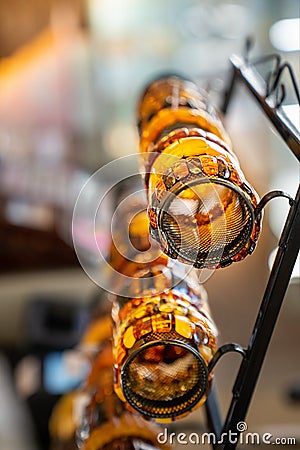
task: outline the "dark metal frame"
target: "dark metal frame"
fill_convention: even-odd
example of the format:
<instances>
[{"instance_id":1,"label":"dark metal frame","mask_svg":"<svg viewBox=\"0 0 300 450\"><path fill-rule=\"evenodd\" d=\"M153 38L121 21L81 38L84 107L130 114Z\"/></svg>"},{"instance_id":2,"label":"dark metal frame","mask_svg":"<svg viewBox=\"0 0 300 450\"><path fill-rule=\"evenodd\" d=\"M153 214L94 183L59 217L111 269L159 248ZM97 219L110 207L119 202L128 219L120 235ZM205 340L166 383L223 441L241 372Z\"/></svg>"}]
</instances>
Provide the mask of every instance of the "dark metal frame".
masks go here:
<instances>
[{"instance_id":1,"label":"dark metal frame","mask_svg":"<svg viewBox=\"0 0 300 450\"><path fill-rule=\"evenodd\" d=\"M240 432L245 430L237 424L244 422L273 332L299 250L300 238L300 184L294 201L289 195L279 191L275 191L266 195L262 204L262 208L271 199L279 195L289 197L290 208L279 242L276 256L247 349L242 349L238 344L227 344L219 349L212 363L213 365L225 354L229 351L239 352L243 358L232 391L232 399L225 420L222 420L215 392L212 390L206 402L206 411L208 427L216 436L216 443L212 447L216 449L229 450L236 448ZM237 81L241 82L254 97L295 157L300 161L300 134L281 108L286 92L285 86L281 81L284 70L288 71L293 86L296 99L300 103L299 92L291 66L287 62L282 63L279 55L270 55L250 63L248 55L252 42L246 41L246 57L232 56L231 61L233 72L229 87L224 96L223 113L226 113L230 101ZM261 78L256 68L258 64L274 60L276 66L269 74L266 81ZM229 436L230 431L235 434L233 440Z\"/></svg>"}]
</instances>

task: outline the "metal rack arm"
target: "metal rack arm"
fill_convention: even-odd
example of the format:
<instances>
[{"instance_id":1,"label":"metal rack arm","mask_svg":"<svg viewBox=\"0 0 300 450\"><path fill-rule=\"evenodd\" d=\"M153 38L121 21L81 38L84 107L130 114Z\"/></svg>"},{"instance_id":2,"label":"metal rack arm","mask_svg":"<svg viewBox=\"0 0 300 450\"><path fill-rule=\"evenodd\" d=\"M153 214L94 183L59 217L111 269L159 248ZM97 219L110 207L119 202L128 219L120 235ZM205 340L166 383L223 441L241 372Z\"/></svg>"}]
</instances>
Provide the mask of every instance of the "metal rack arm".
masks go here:
<instances>
[{"instance_id":1,"label":"metal rack arm","mask_svg":"<svg viewBox=\"0 0 300 450\"><path fill-rule=\"evenodd\" d=\"M222 442L213 447L224 450L231 450L236 448L238 439L234 442L230 441L230 431L238 437L240 433L238 423L244 421L247 413L262 366L284 298L299 250L300 242L300 185L295 200L291 199L289 195L280 191L275 191L266 195L262 200L261 210L269 200L279 195L289 198L290 208L279 243L279 247L277 253L245 355L239 369L232 392L232 399L222 430L220 426L220 414L218 404L214 394L206 406L208 422L218 438L222 437ZM253 64L249 63L248 54L243 58L235 55L231 59L233 72L228 89L225 93L222 111L226 113L238 80L242 83L256 100L293 154L300 162L300 134L298 130L285 114L281 107L285 94L285 86L279 82L284 69L288 70L291 78L297 100L299 103L299 92L292 69L286 62L282 64L279 55L270 55L254 62L257 64L271 60L275 60L275 68L269 75L267 82L261 79Z\"/></svg>"},{"instance_id":2,"label":"metal rack arm","mask_svg":"<svg viewBox=\"0 0 300 450\"><path fill-rule=\"evenodd\" d=\"M287 69L292 81L297 101L299 102L299 92L292 69L287 63L280 64L278 61L274 70L270 75L267 83L260 77L254 65L248 63L248 58L244 58L240 56L234 55L230 58L233 69L233 75L228 89L224 96L224 100L222 108L223 114L227 111L237 79L240 80L247 89L257 101L271 122L298 160L300 161L300 132L289 119L284 112L281 106L285 93L284 85L279 82L285 68ZM270 80L274 78L274 82L270 85Z\"/></svg>"},{"instance_id":3,"label":"metal rack arm","mask_svg":"<svg viewBox=\"0 0 300 450\"><path fill-rule=\"evenodd\" d=\"M238 433L237 424L245 418L251 399L264 359L278 316L299 250L300 240L300 189L299 187L294 204L291 206L279 244L278 250L264 295L256 322L252 333L247 352L247 358L242 362L233 391L233 397L223 429L223 433L231 430ZM233 449L237 446L227 441L224 446L225 450Z\"/></svg>"}]
</instances>

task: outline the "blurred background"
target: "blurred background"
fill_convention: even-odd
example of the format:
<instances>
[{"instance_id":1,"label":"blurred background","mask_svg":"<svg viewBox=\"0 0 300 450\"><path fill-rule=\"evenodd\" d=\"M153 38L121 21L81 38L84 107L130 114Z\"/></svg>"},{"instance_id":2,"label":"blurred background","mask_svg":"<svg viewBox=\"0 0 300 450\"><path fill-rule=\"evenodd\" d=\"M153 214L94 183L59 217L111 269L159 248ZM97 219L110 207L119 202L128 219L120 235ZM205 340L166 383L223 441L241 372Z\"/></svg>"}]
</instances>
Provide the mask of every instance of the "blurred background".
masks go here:
<instances>
[{"instance_id":1,"label":"blurred background","mask_svg":"<svg viewBox=\"0 0 300 450\"><path fill-rule=\"evenodd\" d=\"M299 3L295 0L223 0L26 0L0 0L0 450L34 450L47 449L47 419L58 397L77 382L77 373L67 376L61 361L61 352L75 345L87 324L92 306L99 295L98 289L81 268L73 248L70 236L72 213L77 195L90 174L111 160L138 151L138 142L135 120L136 102L147 81L165 72L184 73L211 91L216 104L220 101L229 75L229 55L242 52L246 36L252 35L255 40L254 56L276 51L292 64L299 82ZM278 435L299 436L300 335L299 273L296 266L247 418L249 430L272 432L276 428ZM219 327L221 343L232 341L247 345L272 264L272 252L276 247L288 208L286 200L273 200L266 210L262 234L255 253L242 262L216 272L205 284L214 318ZM271 189L282 189L294 196L299 180L298 163L249 95L241 88L236 91L226 118L226 124L245 175L261 196ZM239 361L237 356L227 356L216 369L216 384L222 410L226 411ZM203 429L204 420L201 409L180 422L181 429ZM288 82L287 109L290 119L299 127L299 109ZM101 229L103 242L109 238L110 202ZM82 223L82 246L89 260L93 261L92 251ZM100 187L95 182L89 195L97 197Z\"/></svg>"}]
</instances>

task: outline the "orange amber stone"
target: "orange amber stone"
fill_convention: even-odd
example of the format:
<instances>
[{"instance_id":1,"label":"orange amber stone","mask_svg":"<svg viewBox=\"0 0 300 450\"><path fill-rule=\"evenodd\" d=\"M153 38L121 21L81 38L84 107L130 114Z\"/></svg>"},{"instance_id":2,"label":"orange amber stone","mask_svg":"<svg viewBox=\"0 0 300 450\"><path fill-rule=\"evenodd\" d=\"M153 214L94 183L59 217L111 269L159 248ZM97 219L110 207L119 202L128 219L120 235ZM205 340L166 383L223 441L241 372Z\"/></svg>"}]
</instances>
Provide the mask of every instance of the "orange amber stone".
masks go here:
<instances>
[{"instance_id":1,"label":"orange amber stone","mask_svg":"<svg viewBox=\"0 0 300 450\"><path fill-rule=\"evenodd\" d=\"M141 414L159 421L164 420L173 420L178 417L182 417L192 410L201 405L205 400L212 374L208 374L207 367L217 347L217 331L212 321L208 317L201 299L194 294L192 289L184 283L185 289L172 288L163 290L159 295L153 289L153 294L145 296L139 304L134 298L128 300L126 307L127 314L115 330L115 392ZM139 277L138 272L135 277Z\"/></svg>"},{"instance_id":2,"label":"orange amber stone","mask_svg":"<svg viewBox=\"0 0 300 450\"><path fill-rule=\"evenodd\" d=\"M242 259L254 249L255 245L248 245L251 239L254 244L258 240L261 218L255 215L258 197L253 188L246 182L237 158L231 148L231 142L224 128L220 117L209 104L207 97L195 84L176 76L171 76L151 82L144 93L138 106L138 119L140 134L140 150L143 155L146 170L145 183L148 193L148 200L151 234L159 243L163 251L170 257L199 268L220 268Z\"/></svg>"}]
</instances>

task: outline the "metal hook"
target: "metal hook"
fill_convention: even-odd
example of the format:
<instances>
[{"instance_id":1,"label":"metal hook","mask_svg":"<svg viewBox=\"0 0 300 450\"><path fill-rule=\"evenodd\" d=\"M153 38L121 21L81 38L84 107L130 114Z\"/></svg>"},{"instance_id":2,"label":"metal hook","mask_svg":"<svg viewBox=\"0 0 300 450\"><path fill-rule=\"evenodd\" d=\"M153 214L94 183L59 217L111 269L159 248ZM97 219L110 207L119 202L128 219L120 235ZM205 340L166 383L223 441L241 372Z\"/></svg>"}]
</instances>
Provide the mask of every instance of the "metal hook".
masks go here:
<instances>
[{"instance_id":1,"label":"metal hook","mask_svg":"<svg viewBox=\"0 0 300 450\"><path fill-rule=\"evenodd\" d=\"M244 359L247 355L247 350L242 347L238 344L234 343L228 343L230 344L225 344L218 349L214 355L208 366L208 372L210 373L213 368L214 368L216 364L224 354L231 352L240 353Z\"/></svg>"},{"instance_id":2,"label":"metal hook","mask_svg":"<svg viewBox=\"0 0 300 450\"><path fill-rule=\"evenodd\" d=\"M286 92L285 85L281 83L276 91L275 96L275 108L276 108L280 107L284 100L286 95Z\"/></svg>"},{"instance_id":3,"label":"metal hook","mask_svg":"<svg viewBox=\"0 0 300 450\"><path fill-rule=\"evenodd\" d=\"M255 41L254 37L250 35L246 37L244 48L244 58L247 63L249 60L249 55L251 50L253 49Z\"/></svg>"},{"instance_id":4,"label":"metal hook","mask_svg":"<svg viewBox=\"0 0 300 450\"><path fill-rule=\"evenodd\" d=\"M271 60L275 60L275 67L267 74L266 81L266 90L265 97L268 98L271 94L273 89L274 83L273 79L274 81L277 77L280 69L281 59L280 55L276 54L272 54L260 59L253 63L253 65L256 65L267 62Z\"/></svg>"},{"instance_id":5,"label":"metal hook","mask_svg":"<svg viewBox=\"0 0 300 450\"><path fill-rule=\"evenodd\" d=\"M289 73L292 83L297 100L300 105L300 95L299 91L295 77L293 70L290 64L286 62L279 67L279 68L276 74L274 72L274 76L275 75L273 84L270 86L270 90L269 95L276 90L279 84L280 79L284 70L287 69ZM280 106L281 102L278 106Z\"/></svg>"},{"instance_id":6,"label":"metal hook","mask_svg":"<svg viewBox=\"0 0 300 450\"><path fill-rule=\"evenodd\" d=\"M289 201L290 206L292 206L295 202L291 195L283 191L279 190L274 190L264 195L255 209L254 216L255 214L255 219L258 218L262 211L262 210L271 199L278 197L284 197L288 199Z\"/></svg>"}]
</instances>

